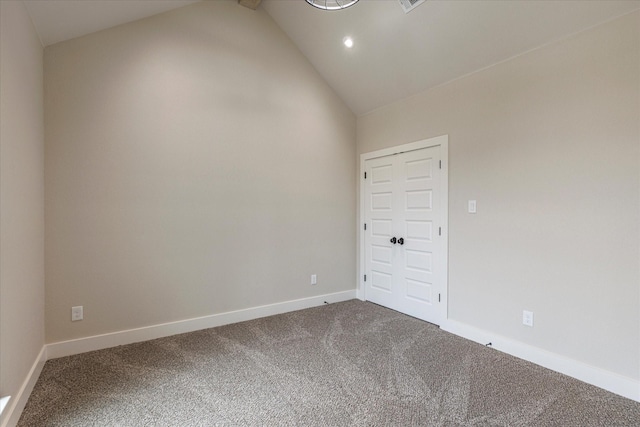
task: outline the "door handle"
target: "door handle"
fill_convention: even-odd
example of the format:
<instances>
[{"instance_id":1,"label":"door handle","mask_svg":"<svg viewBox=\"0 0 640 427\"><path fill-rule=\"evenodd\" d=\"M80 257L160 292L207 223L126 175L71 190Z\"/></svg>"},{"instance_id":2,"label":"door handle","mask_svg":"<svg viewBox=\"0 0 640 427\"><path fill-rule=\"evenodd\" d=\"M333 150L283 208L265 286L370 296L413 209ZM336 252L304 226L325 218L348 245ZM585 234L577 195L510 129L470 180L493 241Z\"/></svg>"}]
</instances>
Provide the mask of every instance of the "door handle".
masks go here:
<instances>
[{"instance_id":1,"label":"door handle","mask_svg":"<svg viewBox=\"0 0 640 427\"><path fill-rule=\"evenodd\" d=\"M401 245L405 244L404 243L404 239L402 238L400 238L396 241Z\"/></svg>"},{"instance_id":2,"label":"door handle","mask_svg":"<svg viewBox=\"0 0 640 427\"><path fill-rule=\"evenodd\" d=\"M390 240L390 241L392 244L396 244L397 240L396 237L392 237Z\"/></svg>"}]
</instances>

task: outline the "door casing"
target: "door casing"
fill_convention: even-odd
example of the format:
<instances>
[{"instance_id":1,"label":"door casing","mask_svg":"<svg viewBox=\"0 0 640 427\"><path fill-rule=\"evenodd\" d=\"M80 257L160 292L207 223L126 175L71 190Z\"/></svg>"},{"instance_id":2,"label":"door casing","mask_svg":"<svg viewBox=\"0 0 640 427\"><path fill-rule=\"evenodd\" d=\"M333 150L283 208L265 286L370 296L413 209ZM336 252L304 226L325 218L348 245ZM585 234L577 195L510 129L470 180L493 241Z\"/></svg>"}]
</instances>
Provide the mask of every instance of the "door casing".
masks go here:
<instances>
[{"instance_id":1,"label":"door casing","mask_svg":"<svg viewBox=\"0 0 640 427\"><path fill-rule=\"evenodd\" d=\"M436 137L366 153L360 154L359 183L360 202L359 207L358 240L359 262L357 285L357 297L362 300L366 300L364 276L365 272L365 236L363 228L365 221L365 195L366 191L364 180L365 163L368 160L436 146L440 146L442 164L440 181L441 189L440 193L442 209L438 226L442 228L442 234L439 238L439 249L442 255L437 267L441 269L443 282L442 298L440 303L439 324L445 323L448 318L448 134Z\"/></svg>"}]
</instances>

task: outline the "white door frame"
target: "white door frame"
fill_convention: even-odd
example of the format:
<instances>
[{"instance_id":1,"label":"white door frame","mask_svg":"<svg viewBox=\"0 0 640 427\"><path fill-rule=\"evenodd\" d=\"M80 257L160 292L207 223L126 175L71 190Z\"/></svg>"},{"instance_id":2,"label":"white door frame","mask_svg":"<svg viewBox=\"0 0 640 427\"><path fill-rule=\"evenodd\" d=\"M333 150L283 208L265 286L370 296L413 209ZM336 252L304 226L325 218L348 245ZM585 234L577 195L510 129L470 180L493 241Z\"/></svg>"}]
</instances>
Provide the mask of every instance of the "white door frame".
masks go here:
<instances>
[{"instance_id":1,"label":"white door frame","mask_svg":"<svg viewBox=\"0 0 640 427\"><path fill-rule=\"evenodd\" d=\"M448 134L436 137L427 139L371 152L360 154L359 184L360 202L359 229L359 255L360 259L356 295L360 300L365 300L365 285L364 281L365 261L365 234L363 229L365 221L365 190L364 173L366 161L372 159L436 146L440 146L442 166L440 179L441 191L441 203L442 209L440 222L438 226L442 228L442 235L438 236L440 241L440 248L442 255L439 267L442 272L444 286L440 308L440 314L441 324L446 322L448 318Z\"/></svg>"}]
</instances>

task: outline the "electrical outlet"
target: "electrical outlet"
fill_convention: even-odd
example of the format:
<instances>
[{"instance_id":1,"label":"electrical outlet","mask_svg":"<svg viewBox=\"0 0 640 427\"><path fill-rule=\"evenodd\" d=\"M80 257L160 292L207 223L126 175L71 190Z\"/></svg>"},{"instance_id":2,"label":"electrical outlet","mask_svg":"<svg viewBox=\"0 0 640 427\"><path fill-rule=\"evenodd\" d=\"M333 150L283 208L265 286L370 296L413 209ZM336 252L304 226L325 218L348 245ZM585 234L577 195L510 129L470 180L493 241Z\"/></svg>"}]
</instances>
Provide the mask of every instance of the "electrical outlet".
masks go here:
<instances>
[{"instance_id":1,"label":"electrical outlet","mask_svg":"<svg viewBox=\"0 0 640 427\"><path fill-rule=\"evenodd\" d=\"M83 320L83 306L76 306L71 308L71 320L74 321L78 321Z\"/></svg>"},{"instance_id":2,"label":"electrical outlet","mask_svg":"<svg viewBox=\"0 0 640 427\"><path fill-rule=\"evenodd\" d=\"M311 276L311 285L316 285L317 283L317 276L318 275L314 274L312 275Z\"/></svg>"},{"instance_id":3,"label":"electrical outlet","mask_svg":"<svg viewBox=\"0 0 640 427\"><path fill-rule=\"evenodd\" d=\"M533 312L524 310L523 313L522 324L531 327L533 327L534 318L534 314Z\"/></svg>"}]
</instances>

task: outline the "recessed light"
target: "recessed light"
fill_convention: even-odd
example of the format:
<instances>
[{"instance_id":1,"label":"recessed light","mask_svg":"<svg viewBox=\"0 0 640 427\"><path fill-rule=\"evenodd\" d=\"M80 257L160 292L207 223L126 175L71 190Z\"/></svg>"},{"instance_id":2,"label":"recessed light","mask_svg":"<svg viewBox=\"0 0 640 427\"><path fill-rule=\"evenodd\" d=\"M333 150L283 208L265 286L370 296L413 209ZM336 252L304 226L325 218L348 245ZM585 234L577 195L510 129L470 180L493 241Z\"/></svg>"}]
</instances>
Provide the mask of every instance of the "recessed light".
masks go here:
<instances>
[{"instance_id":1,"label":"recessed light","mask_svg":"<svg viewBox=\"0 0 640 427\"><path fill-rule=\"evenodd\" d=\"M352 38L350 37L345 37L343 40L344 45L348 48L352 48L354 44L354 42Z\"/></svg>"}]
</instances>

